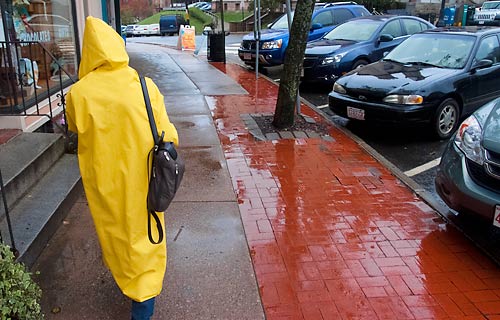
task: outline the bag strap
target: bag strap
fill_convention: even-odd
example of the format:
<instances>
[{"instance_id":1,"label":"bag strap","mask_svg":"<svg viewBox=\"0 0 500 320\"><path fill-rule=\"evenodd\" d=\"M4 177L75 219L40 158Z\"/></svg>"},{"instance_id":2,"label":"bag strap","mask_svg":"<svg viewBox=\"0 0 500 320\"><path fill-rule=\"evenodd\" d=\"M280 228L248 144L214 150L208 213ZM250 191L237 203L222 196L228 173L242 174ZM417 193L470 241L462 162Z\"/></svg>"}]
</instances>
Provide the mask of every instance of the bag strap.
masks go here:
<instances>
[{"instance_id":1,"label":"bag strap","mask_svg":"<svg viewBox=\"0 0 500 320\"><path fill-rule=\"evenodd\" d=\"M154 210L148 210L148 237L151 243L154 244L160 244L162 241L164 236L163 234L163 230L161 222L157 214ZM158 240L156 241L153 239L151 229L151 216L153 216L154 220L155 220L158 232Z\"/></svg>"},{"instance_id":2,"label":"bag strap","mask_svg":"<svg viewBox=\"0 0 500 320\"><path fill-rule=\"evenodd\" d=\"M147 111L150 126L155 146L155 151L157 151L157 149L164 136L164 132L162 132L161 139L158 135L158 131L156 125L152 109L145 79L143 76L139 76L141 84L144 99Z\"/></svg>"},{"instance_id":3,"label":"bag strap","mask_svg":"<svg viewBox=\"0 0 500 320\"><path fill-rule=\"evenodd\" d=\"M152 133L154 142L154 152L156 152L158 148L160 142L163 140L164 132L162 132L161 141L158 135L158 133L151 105L146 83L143 76L139 76L143 94L148 116L149 121ZM156 212L148 207L148 237L151 243L158 244L162 242L164 236L161 222ZM151 231L151 215L155 220L158 232L158 240L156 241L153 239ZM149 166L149 157L148 155L148 168Z\"/></svg>"}]
</instances>

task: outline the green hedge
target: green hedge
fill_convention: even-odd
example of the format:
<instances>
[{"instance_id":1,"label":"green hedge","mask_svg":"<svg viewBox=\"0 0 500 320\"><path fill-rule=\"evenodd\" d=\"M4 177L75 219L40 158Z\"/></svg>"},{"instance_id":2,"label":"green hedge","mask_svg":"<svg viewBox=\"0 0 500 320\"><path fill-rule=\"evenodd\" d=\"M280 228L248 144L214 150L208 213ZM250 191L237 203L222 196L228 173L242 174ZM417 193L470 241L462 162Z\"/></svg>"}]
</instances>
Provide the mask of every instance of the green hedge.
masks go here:
<instances>
[{"instance_id":1,"label":"green hedge","mask_svg":"<svg viewBox=\"0 0 500 320\"><path fill-rule=\"evenodd\" d=\"M185 14L185 10L173 11L175 10L165 10L167 11L162 11L151 16L143 20L138 23L140 25L147 25L152 24L159 23L159 20L162 15L174 15L178 14L183 15Z\"/></svg>"},{"instance_id":2,"label":"green hedge","mask_svg":"<svg viewBox=\"0 0 500 320\"><path fill-rule=\"evenodd\" d=\"M198 8L193 7L189 9L190 17L190 19L195 19L201 22L201 28L200 32L202 31L205 26L211 25L213 21L211 16L207 14Z\"/></svg>"}]
</instances>

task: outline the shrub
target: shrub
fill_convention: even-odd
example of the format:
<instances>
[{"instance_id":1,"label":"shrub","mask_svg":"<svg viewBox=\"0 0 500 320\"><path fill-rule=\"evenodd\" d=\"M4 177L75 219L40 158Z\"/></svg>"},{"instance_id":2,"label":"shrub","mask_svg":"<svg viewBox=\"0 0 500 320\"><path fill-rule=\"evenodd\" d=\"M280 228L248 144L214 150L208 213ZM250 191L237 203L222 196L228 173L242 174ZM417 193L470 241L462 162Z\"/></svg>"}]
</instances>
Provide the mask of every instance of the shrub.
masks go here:
<instances>
[{"instance_id":1,"label":"shrub","mask_svg":"<svg viewBox=\"0 0 500 320\"><path fill-rule=\"evenodd\" d=\"M41 290L37 284L32 280L31 275L22 264L16 262L13 254L7 245L0 243L0 319L33 320L43 319L43 315L41 311L41 307L39 302L41 297Z\"/></svg>"},{"instance_id":2,"label":"shrub","mask_svg":"<svg viewBox=\"0 0 500 320\"><path fill-rule=\"evenodd\" d=\"M213 17L208 14L197 8L190 8L189 10L190 16L201 21L202 25L202 27L208 26L214 24Z\"/></svg>"}]
</instances>

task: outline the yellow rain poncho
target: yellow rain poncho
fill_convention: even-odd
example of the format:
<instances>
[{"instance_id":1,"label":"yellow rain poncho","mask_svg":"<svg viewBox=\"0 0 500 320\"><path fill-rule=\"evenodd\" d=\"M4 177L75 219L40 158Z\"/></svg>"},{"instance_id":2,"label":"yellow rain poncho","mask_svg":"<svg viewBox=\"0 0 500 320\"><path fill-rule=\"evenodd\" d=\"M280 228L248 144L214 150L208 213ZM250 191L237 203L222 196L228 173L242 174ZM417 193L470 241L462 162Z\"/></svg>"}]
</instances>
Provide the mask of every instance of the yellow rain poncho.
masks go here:
<instances>
[{"instance_id":1,"label":"yellow rain poncho","mask_svg":"<svg viewBox=\"0 0 500 320\"><path fill-rule=\"evenodd\" d=\"M127 296L136 301L141 302L156 296L160 293L166 266L166 240L157 246L149 242L147 229L148 217L146 202L148 186L148 153L153 146L153 140L139 79L137 72L128 65L129 60L123 40L118 33L101 20L89 16L86 21L78 82L74 84L67 96L67 118L69 130L78 133L78 158L84 188L102 250L104 260L121 290ZM165 139L179 143L175 127L170 123L165 108L163 97L156 86L150 79L146 79L158 131L165 131ZM159 217L163 222L163 214L158 213ZM153 223L152 230L156 229Z\"/></svg>"}]
</instances>

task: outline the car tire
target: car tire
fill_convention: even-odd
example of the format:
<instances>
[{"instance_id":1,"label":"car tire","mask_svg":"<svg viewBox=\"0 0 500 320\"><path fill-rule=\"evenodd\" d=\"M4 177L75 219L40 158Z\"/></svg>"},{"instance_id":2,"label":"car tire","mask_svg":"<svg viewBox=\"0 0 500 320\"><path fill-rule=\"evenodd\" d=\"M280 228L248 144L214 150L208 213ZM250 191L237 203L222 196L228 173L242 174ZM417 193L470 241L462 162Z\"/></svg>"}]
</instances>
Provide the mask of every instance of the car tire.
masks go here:
<instances>
[{"instance_id":1,"label":"car tire","mask_svg":"<svg viewBox=\"0 0 500 320\"><path fill-rule=\"evenodd\" d=\"M456 100L452 98L447 98L439 105L437 109L433 118L432 124L434 132L439 139L447 139L453 134L455 130L458 126L460 117L460 109L458 104Z\"/></svg>"},{"instance_id":2,"label":"car tire","mask_svg":"<svg viewBox=\"0 0 500 320\"><path fill-rule=\"evenodd\" d=\"M354 70L361 67L366 65L370 63L368 61L363 59L360 59L356 61L355 62L352 67L352 70Z\"/></svg>"}]
</instances>

